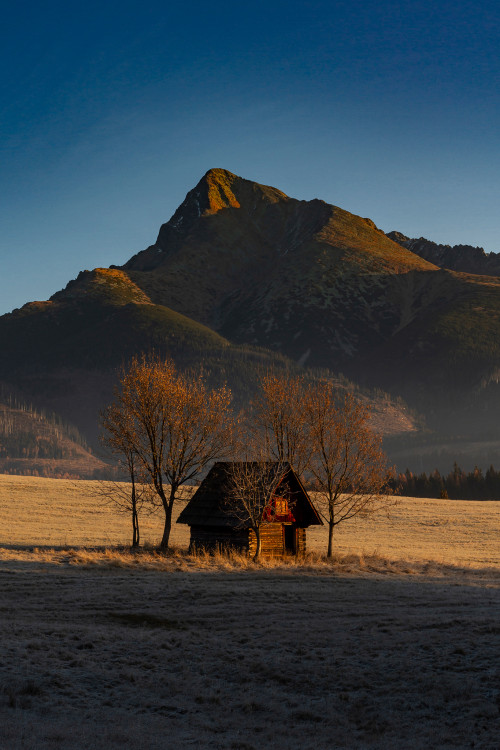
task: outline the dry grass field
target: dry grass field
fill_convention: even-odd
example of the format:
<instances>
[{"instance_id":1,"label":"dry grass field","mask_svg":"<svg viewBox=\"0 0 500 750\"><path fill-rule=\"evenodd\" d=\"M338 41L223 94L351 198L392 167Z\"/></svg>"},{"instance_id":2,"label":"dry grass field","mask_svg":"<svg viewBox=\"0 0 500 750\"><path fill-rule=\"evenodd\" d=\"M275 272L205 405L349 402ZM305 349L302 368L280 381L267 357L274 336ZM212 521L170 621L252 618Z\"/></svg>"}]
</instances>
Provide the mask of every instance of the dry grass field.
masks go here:
<instances>
[{"instance_id":1,"label":"dry grass field","mask_svg":"<svg viewBox=\"0 0 500 750\"><path fill-rule=\"evenodd\" d=\"M461 567L500 567L500 502L448 501L433 499L398 498L395 506L370 517L354 519L338 526L335 532L335 548L338 555L361 554L383 558L392 561L432 562ZM0 547L94 547L128 545L131 537L130 519L102 496L102 483L95 481L77 481L0 475ZM162 531L162 509L150 514L143 514L140 521L142 542L150 546L158 544ZM326 550L326 527L311 527L308 532L308 549L321 554ZM187 548L189 541L189 527L173 523L171 544L181 549ZM193 490L186 488L183 495L188 498ZM175 519L183 506L181 501L175 514Z\"/></svg>"},{"instance_id":2,"label":"dry grass field","mask_svg":"<svg viewBox=\"0 0 500 750\"><path fill-rule=\"evenodd\" d=\"M286 560L258 565L239 557L190 557L184 550L189 536L185 527L174 527L175 552L164 558L151 549L137 556L116 548L129 540L128 520L98 498L98 483L0 476L0 750L140 750L180 748L239 750L283 750L477 748L496 750L500 747L500 557L499 552L500 504L402 498L389 512L339 526L333 564L319 556L325 546L325 529L310 535L310 553L304 561ZM161 534L161 515L142 518L143 540L153 546Z\"/></svg>"}]
</instances>

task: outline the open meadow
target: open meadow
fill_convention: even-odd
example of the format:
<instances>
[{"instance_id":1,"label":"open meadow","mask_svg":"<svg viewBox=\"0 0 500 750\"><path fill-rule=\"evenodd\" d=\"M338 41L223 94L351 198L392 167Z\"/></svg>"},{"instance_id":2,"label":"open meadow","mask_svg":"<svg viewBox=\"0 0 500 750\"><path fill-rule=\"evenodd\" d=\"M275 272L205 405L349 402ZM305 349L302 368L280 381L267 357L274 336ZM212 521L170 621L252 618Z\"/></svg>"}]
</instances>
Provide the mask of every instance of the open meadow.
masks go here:
<instances>
[{"instance_id":1,"label":"open meadow","mask_svg":"<svg viewBox=\"0 0 500 750\"><path fill-rule=\"evenodd\" d=\"M335 531L334 548L339 555L355 554L376 555L391 561L435 562L453 566L479 568L492 566L500 569L500 501L459 501L413 498L396 498L396 505L374 515L340 524ZM111 547L130 544L131 536L130 515L119 512L103 493L103 487L110 487L109 483L0 475L0 545L5 555L5 548L11 547L20 550L24 547ZM140 520L142 543L151 546L158 544L162 533L162 510L158 509L153 513L142 513ZM184 550L189 545L189 526L174 523L184 505L181 499L174 514L171 545ZM308 550L320 553L326 552L327 529L323 526L308 529ZM186 487L183 493L185 499L190 498L193 488Z\"/></svg>"},{"instance_id":2,"label":"open meadow","mask_svg":"<svg viewBox=\"0 0 500 750\"><path fill-rule=\"evenodd\" d=\"M219 748L230 750L364 748L399 750L403 748L480 748L496 750L500 747L500 503L401 498L397 505L380 514L341 525L335 538L336 552L333 562L325 562L326 529L316 529L308 537L309 554L303 561L292 558L257 565L244 559L187 555L188 527L174 525L175 552L164 558L150 548L137 556L117 547L130 540L129 520L99 498L99 483L0 476L0 750ZM154 546L161 534L161 514L142 518L143 541Z\"/></svg>"}]
</instances>

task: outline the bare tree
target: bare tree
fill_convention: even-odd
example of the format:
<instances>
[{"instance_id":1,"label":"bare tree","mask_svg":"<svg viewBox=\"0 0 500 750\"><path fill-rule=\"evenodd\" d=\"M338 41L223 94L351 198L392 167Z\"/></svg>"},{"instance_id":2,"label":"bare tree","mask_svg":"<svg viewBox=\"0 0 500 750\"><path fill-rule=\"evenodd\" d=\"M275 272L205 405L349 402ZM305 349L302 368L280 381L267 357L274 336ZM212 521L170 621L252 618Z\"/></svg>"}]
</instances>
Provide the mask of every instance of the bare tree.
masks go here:
<instances>
[{"instance_id":1,"label":"bare tree","mask_svg":"<svg viewBox=\"0 0 500 750\"><path fill-rule=\"evenodd\" d=\"M152 502L152 496L151 487L148 483L134 447L130 444L129 439L130 430L128 425L129 417L128 413L115 403L110 406L101 413L101 421L105 432L102 436L102 441L119 459L119 464L129 479L128 483L113 481L103 481L100 486L100 495L115 506L121 511L130 514L132 525L132 547L139 547L140 541L139 512L144 505Z\"/></svg>"},{"instance_id":2,"label":"bare tree","mask_svg":"<svg viewBox=\"0 0 500 750\"><path fill-rule=\"evenodd\" d=\"M229 479L229 493L226 500L226 504L237 521L240 528L249 528L254 532L256 539L256 548L253 560L257 560L261 552L261 528L263 524L272 522L279 514L281 509L274 500L274 493L283 474L284 464L273 461L239 461L228 465Z\"/></svg>"},{"instance_id":3,"label":"bare tree","mask_svg":"<svg viewBox=\"0 0 500 750\"><path fill-rule=\"evenodd\" d=\"M282 463L287 462L301 475L309 463L311 450L306 428L306 419L304 398L307 391L307 385L304 376L289 374L278 374L270 372L264 375L260 381L260 392L253 401L251 419L255 430L254 440L263 439L266 453L275 460Z\"/></svg>"},{"instance_id":4,"label":"bare tree","mask_svg":"<svg viewBox=\"0 0 500 750\"><path fill-rule=\"evenodd\" d=\"M132 523L132 548L139 548L141 539L139 519L140 515L152 513L155 507L153 494L149 483L141 480L136 473L137 469L135 465L130 467L129 481L107 480L100 480L98 491L103 500L116 508L119 512L129 515ZM126 459L120 462L125 467Z\"/></svg>"},{"instance_id":5,"label":"bare tree","mask_svg":"<svg viewBox=\"0 0 500 750\"><path fill-rule=\"evenodd\" d=\"M313 452L309 467L319 494L319 511L328 524L328 557L332 557L333 532L336 525L357 515L368 513L388 504L390 473L387 466L387 460L381 446L381 439L369 426L369 409L348 392L341 398L331 382L323 381L311 387L308 392L306 407L307 419L307 431Z\"/></svg>"},{"instance_id":6,"label":"bare tree","mask_svg":"<svg viewBox=\"0 0 500 750\"><path fill-rule=\"evenodd\" d=\"M232 414L230 410L231 392L226 386L209 390L201 372L189 375L178 373L172 360L143 356L132 360L129 367L123 371L116 393L113 407L127 417L123 422L123 438L139 461L141 468L148 477L165 512L164 530L160 546L164 549L168 548L173 507L180 487L204 470L210 462L230 456L232 441Z\"/></svg>"}]
</instances>

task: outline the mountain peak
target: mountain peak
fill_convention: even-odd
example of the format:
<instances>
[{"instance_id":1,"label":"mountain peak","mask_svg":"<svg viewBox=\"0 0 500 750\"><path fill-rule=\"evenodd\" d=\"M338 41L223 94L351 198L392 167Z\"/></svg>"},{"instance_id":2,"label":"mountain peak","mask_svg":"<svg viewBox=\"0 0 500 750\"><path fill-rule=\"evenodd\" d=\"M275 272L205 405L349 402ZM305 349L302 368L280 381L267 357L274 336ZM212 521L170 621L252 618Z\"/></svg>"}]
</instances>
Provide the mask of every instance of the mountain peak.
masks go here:
<instances>
[{"instance_id":1,"label":"mountain peak","mask_svg":"<svg viewBox=\"0 0 500 750\"><path fill-rule=\"evenodd\" d=\"M174 267L184 267L189 256L189 274L196 274L197 266L207 274L206 262L210 262L219 281L213 280L215 290L226 272L221 274L216 268L218 263L225 267L236 269L236 256L243 263L274 266L277 257L291 257L301 253L310 256L305 266L319 262L314 253L328 252L327 265L335 265L342 256L347 264L364 268L367 273L397 273L412 270L436 270L434 266L389 240L370 219L364 219L320 200L302 201L291 198L278 189L243 178L225 169L213 168L208 170L198 183L187 195L170 220L161 227L155 244L131 258L121 269L128 271L150 271L161 267L163 272ZM219 252L222 256L217 263L215 259Z\"/></svg>"},{"instance_id":2,"label":"mountain peak","mask_svg":"<svg viewBox=\"0 0 500 750\"><path fill-rule=\"evenodd\" d=\"M199 215L214 214L225 208L239 208L253 198L253 204L256 198L272 203L291 200L287 195L278 189L245 179L223 168L213 168L208 170L195 188L186 197L183 206L191 200L197 201L200 211Z\"/></svg>"},{"instance_id":3,"label":"mountain peak","mask_svg":"<svg viewBox=\"0 0 500 750\"><path fill-rule=\"evenodd\" d=\"M245 179L223 168L212 168L206 172L198 183L186 196L169 221L162 225L155 243L131 258L123 267L124 269L149 270L163 264L165 258L175 252L193 231L199 231L200 226L206 226L206 219L210 219L219 213L228 213L228 219L242 223L246 220L253 222L258 215L277 204L287 205L300 203L276 188ZM243 213L235 218L235 211Z\"/></svg>"},{"instance_id":4,"label":"mountain peak","mask_svg":"<svg viewBox=\"0 0 500 750\"><path fill-rule=\"evenodd\" d=\"M157 240L156 246L163 249L169 244L177 234L185 235L200 218L215 214L224 209L238 209L241 205L235 194L242 179L227 170L219 168L214 168L207 171L195 187L188 192L184 200L177 209L169 221L161 227Z\"/></svg>"},{"instance_id":5,"label":"mountain peak","mask_svg":"<svg viewBox=\"0 0 500 750\"><path fill-rule=\"evenodd\" d=\"M207 206L204 213L216 213L225 208L240 208L240 204L232 189L240 178L227 170L218 168L214 168L209 170L198 184L194 191L206 193L205 195Z\"/></svg>"},{"instance_id":6,"label":"mountain peak","mask_svg":"<svg viewBox=\"0 0 500 750\"><path fill-rule=\"evenodd\" d=\"M223 179L227 179L231 180L238 179L237 175L224 168L215 167L208 170L207 171L202 179L208 179L212 177L215 179L219 178Z\"/></svg>"},{"instance_id":7,"label":"mountain peak","mask_svg":"<svg viewBox=\"0 0 500 750\"><path fill-rule=\"evenodd\" d=\"M247 202L249 198L259 198L271 203L283 200L290 201L289 197L278 189L251 181L238 176L228 170L220 168L213 168L208 170L195 187L187 194L185 199L167 224L178 229L184 228L194 220L202 216L215 214L224 209L239 208Z\"/></svg>"},{"instance_id":8,"label":"mountain peak","mask_svg":"<svg viewBox=\"0 0 500 750\"><path fill-rule=\"evenodd\" d=\"M121 305L134 302L138 304L151 304L149 297L134 283L123 270L115 268L96 268L91 271L86 270L79 273L76 279L70 281L64 289L51 296L51 302L99 302L114 305Z\"/></svg>"}]
</instances>

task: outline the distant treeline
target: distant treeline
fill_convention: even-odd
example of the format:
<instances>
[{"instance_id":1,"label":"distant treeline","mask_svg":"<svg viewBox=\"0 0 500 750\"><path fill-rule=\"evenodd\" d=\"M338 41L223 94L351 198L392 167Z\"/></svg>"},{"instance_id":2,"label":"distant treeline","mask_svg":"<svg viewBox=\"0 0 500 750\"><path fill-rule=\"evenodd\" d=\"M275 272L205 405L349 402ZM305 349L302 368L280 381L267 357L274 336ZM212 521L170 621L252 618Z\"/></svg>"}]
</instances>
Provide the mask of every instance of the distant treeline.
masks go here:
<instances>
[{"instance_id":1,"label":"distant treeline","mask_svg":"<svg viewBox=\"0 0 500 750\"><path fill-rule=\"evenodd\" d=\"M41 463L31 462L27 463L23 461L17 460L4 459L0 458L0 474L19 476L29 476L45 478L70 479L75 480L81 479L90 480L123 481L127 481L127 479L117 467L111 466L107 466L100 468L90 468L86 469L84 465L77 465L70 467L60 463L56 460Z\"/></svg>"},{"instance_id":2,"label":"distant treeline","mask_svg":"<svg viewBox=\"0 0 500 750\"><path fill-rule=\"evenodd\" d=\"M414 474L407 469L405 473L400 473L393 482L393 488L400 494L404 496L476 500L500 500L500 471L496 471L491 465L484 475L482 470L476 467L469 474L464 471L455 463L453 470L446 476L441 476L440 472L436 469L428 475L426 473Z\"/></svg>"}]
</instances>

